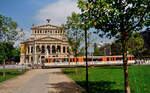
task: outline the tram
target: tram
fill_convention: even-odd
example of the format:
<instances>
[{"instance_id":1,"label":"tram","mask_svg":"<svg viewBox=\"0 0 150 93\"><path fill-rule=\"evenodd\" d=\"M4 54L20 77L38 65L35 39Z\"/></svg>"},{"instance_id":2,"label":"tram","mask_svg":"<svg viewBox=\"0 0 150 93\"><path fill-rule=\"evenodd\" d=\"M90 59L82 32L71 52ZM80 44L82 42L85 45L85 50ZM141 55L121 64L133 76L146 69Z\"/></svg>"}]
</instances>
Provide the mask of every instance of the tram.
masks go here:
<instances>
[{"instance_id":1,"label":"tram","mask_svg":"<svg viewBox=\"0 0 150 93\"><path fill-rule=\"evenodd\" d=\"M85 64L86 60L86 58L84 57L54 57L50 58L46 58L44 64L45 66L52 65L74 65L78 64L80 65ZM123 62L123 57L121 56L88 56L87 58L88 64L122 64ZM135 63L134 56L127 56L128 60L128 64L133 64Z\"/></svg>"}]
</instances>

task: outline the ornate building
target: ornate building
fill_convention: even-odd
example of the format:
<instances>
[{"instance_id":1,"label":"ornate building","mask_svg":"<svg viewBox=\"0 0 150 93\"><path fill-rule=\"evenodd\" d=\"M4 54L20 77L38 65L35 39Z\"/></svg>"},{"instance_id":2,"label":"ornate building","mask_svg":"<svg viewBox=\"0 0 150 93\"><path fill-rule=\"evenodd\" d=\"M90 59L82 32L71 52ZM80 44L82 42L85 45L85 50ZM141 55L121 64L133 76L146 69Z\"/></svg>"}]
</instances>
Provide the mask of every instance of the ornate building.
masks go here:
<instances>
[{"instance_id":1,"label":"ornate building","mask_svg":"<svg viewBox=\"0 0 150 93\"><path fill-rule=\"evenodd\" d=\"M62 27L56 26L49 24L45 24L47 25L37 26L32 26L31 28L32 32L31 36L28 40L24 41L21 42L21 52L20 63L29 63L33 62L35 64L39 62L40 64L42 60L49 57L66 57L70 56L70 51L69 53L70 48L67 37L65 35L65 29Z\"/></svg>"}]
</instances>

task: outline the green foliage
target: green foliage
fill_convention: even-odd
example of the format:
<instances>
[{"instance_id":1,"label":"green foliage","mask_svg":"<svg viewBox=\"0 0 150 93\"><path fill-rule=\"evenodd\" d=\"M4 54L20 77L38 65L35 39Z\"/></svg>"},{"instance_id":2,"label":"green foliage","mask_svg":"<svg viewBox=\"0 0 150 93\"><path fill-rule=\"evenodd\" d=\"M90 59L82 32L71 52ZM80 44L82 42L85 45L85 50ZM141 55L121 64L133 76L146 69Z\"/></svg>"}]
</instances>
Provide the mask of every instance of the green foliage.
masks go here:
<instances>
[{"instance_id":1,"label":"green foliage","mask_svg":"<svg viewBox=\"0 0 150 93\"><path fill-rule=\"evenodd\" d=\"M6 62L11 62L12 61L19 62L20 58L20 48L12 46L15 45L11 42L1 42L0 45L0 65L2 62L4 58Z\"/></svg>"},{"instance_id":2,"label":"green foliage","mask_svg":"<svg viewBox=\"0 0 150 93\"><path fill-rule=\"evenodd\" d=\"M88 26L93 27L100 30L99 31L99 32L102 31L105 33L99 33L100 36L105 34L108 36L106 37L116 36L116 37L120 36L120 33L124 32L128 33L127 34L128 37L132 32L141 30L144 26L149 26L150 24L150 1L148 0L124 0L126 1L118 0L120 1L116 0L78 0L78 6L81 10L82 14L81 15L83 20L87 21Z\"/></svg>"},{"instance_id":3,"label":"green foliage","mask_svg":"<svg viewBox=\"0 0 150 93\"><path fill-rule=\"evenodd\" d=\"M16 30L18 25L17 24L16 22L12 21L12 19L8 17L6 17L0 14L0 49L1 47L0 52L1 50L0 56L0 60L4 60L4 59L9 61L10 59L11 61L11 56L13 55L12 50L13 52L13 42L22 38L24 34L22 31L18 31Z\"/></svg>"},{"instance_id":4,"label":"green foliage","mask_svg":"<svg viewBox=\"0 0 150 93\"><path fill-rule=\"evenodd\" d=\"M100 48L94 47L94 54L92 55L97 56L101 56L102 55L102 51L99 49Z\"/></svg>"},{"instance_id":5,"label":"green foliage","mask_svg":"<svg viewBox=\"0 0 150 93\"><path fill-rule=\"evenodd\" d=\"M140 33L136 32L132 34L130 38L129 38L127 42L127 46L128 54L131 54L135 56L138 54L144 53L143 52L147 49L145 48L144 47L144 40ZM112 54L115 55L121 55L122 53L121 54L122 46L121 42L120 38L114 42L111 47L112 48L111 51L112 49Z\"/></svg>"},{"instance_id":6,"label":"green foliage","mask_svg":"<svg viewBox=\"0 0 150 93\"><path fill-rule=\"evenodd\" d=\"M146 48L144 48L144 40L142 36L141 37L140 33L133 33L133 35L129 38L128 43L128 48L129 54L131 54L135 55L140 54L146 50Z\"/></svg>"},{"instance_id":7,"label":"green foliage","mask_svg":"<svg viewBox=\"0 0 150 93\"><path fill-rule=\"evenodd\" d=\"M66 29L66 35L68 38L69 43L71 47L72 51L73 52L75 56L81 54L80 48L82 48L80 46L84 39L84 32L81 30L80 25L80 15L75 13L74 11L72 14L72 15L67 17L67 20L65 25Z\"/></svg>"},{"instance_id":8,"label":"green foliage","mask_svg":"<svg viewBox=\"0 0 150 93\"><path fill-rule=\"evenodd\" d=\"M6 61L10 61L12 57L13 53L12 55L13 48L14 50L13 43L7 42L1 42L0 45L0 62L2 62L4 58Z\"/></svg>"},{"instance_id":9,"label":"green foliage","mask_svg":"<svg viewBox=\"0 0 150 93\"><path fill-rule=\"evenodd\" d=\"M88 69L89 79L89 87L90 85L89 93L124 93L124 84L123 79L124 81L123 72L123 67L119 66L110 66L106 67L96 67L94 68L92 67ZM150 89L149 91L150 85L150 72L149 68L150 66L129 66L130 73L129 71L130 81L131 89L131 93L150 93ZM75 74L75 70L72 68L66 68L62 70L66 74L71 78L78 84L83 88L85 89L86 87L86 75L85 68L78 68L78 74Z\"/></svg>"},{"instance_id":10,"label":"green foliage","mask_svg":"<svg viewBox=\"0 0 150 93\"><path fill-rule=\"evenodd\" d=\"M28 70L23 70L23 72L21 72L18 70L6 70L6 74L7 74L5 78L3 77L2 76L2 71L0 71L0 82L2 82L15 77L19 75L23 74Z\"/></svg>"}]
</instances>

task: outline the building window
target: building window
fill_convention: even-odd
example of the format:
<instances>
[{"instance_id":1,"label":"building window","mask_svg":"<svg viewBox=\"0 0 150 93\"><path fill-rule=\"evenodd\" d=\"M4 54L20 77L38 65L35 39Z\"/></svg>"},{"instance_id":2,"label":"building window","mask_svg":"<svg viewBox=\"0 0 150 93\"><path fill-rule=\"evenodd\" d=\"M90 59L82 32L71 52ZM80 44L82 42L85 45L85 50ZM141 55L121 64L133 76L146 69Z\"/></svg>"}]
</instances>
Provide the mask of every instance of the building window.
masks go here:
<instances>
[{"instance_id":1,"label":"building window","mask_svg":"<svg viewBox=\"0 0 150 93\"><path fill-rule=\"evenodd\" d=\"M39 34L39 29L38 32Z\"/></svg>"},{"instance_id":2,"label":"building window","mask_svg":"<svg viewBox=\"0 0 150 93\"><path fill-rule=\"evenodd\" d=\"M47 33L47 31L44 32Z\"/></svg>"},{"instance_id":3,"label":"building window","mask_svg":"<svg viewBox=\"0 0 150 93\"><path fill-rule=\"evenodd\" d=\"M36 34L36 29L35 32Z\"/></svg>"},{"instance_id":4,"label":"building window","mask_svg":"<svg viewBox=\"0 0 150 93\"><path fill-rule=\"evenodd\" d=\"M63 49L63 53L67 52L66 51L64 46Z\"/></svg>"},{"instance_id":5,"label":"building window","mask_svg":"<svg viewBox=\"0 0 150 93\"><path fill-rule=\"evenodd\" d=\"M41 33L42 33L41 29L40 32Z\"/></svg>"},{"instance_id":6,"label":"building window","mask_svg":"<svg viewBox=\"0 0 150 93\"><path fill-rule=\"evenodd\" d=\"M28 55L30 52L30 47L28 45Z\"/></svg>"},{"instance_id":7,"label":"building window","mask_svg":"<svg viewBox=\"0 0 150 93\"><path fill-rule=\"evenodd\" d=\"M41 53L45 53L45 47L43 46L42 45L42 49Z\"/></svg>"},{"instance_id":8,"label":"building window","mask_svg":"<svg viewBox=\"0 0 150 93\"><path fill-rule=\"evenodd\" d=\"M61 48L58 44L57 48L57 52L61 52Z\"/></svg>"},{"instance_id":9,"label":"building window","mask_svg":"<svg viewBox=\"0 0 150 93\"><path fill-rule=\"evenodd\" d=\"M36 46L36 52L40 52L40 47L38 46Z\"/></svg>"},{"instance_id":10,"label":"building window","mask_svg":"<svg viewBox=\"0 0 150 93\"><path fill-rule=\"evenodd\" d=\"M69 47L67 47L67 53L69 53Z\"/></svg>"},{"instance_id":11,"label":"building window","mask_svg":"<svg viewBox=\"0 0 150 93\"><path fill-rule=\"evenodd\" d=\"M52 46L52 53L56 53L55 46Z\"/></svg>"},{"instance_id":12,"label":"building window","mask_svg":"<svg viewBox=\"0 0 150 93\"><path fill-rule=\"evenodd\" d=\"M47 46L48 53L50 53L50 46Z\"/></svg>"}]
</instances>

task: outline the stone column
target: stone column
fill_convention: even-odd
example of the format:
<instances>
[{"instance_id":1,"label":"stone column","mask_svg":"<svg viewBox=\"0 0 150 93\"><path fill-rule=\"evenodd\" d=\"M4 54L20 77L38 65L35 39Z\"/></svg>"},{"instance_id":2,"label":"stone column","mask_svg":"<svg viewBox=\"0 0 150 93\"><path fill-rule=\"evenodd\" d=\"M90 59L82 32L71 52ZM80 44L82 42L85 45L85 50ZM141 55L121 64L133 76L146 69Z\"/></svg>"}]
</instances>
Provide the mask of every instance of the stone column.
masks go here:
<instances>
[{"instance_id":1,"label":"stone column","mask_svg":"<svg viewBox=\"0 0 150 93\"><path fill-rule=\"evenodd\" d=\"M66 49L65 53L67 54L67 46L65 46L65 51Z\"/></svg>"},{"instance_id":2,"label":"stone column","mask_svg":"<svg viewBox=\"0 0 150 93\"><path fill-rule=\"evenodd\" d=\"M63 44L61 47L61 54L63 54Z\"/></svg>"},{"instance_id":3,"label":"stone column","mask_svg":"<svg viewBox=\"0 0 150 93\"><path fill-rule=\"evenodd\" d=\"M50 54L52 54L52 44L50 44Z\"/></svg>"},{"instance_id":4,"label":"stone column","mask_svg":"<svg viewBox=\"0 0 150 93\"><path fill-rule=\"evenodd\" d=\"M47 51L46 53L47 49L47 44L45 44L45 58L47 58Z\"/></svg>"},{"instance_id":5,"label":"stone column","mask_svg":"<svg viewBox=\"0 0 150 93\"><path fill-rule=\"evenodd\" d=\"M35 57L35 61L34 64L37 64L38 62L38 55L36 53Z\"/></svg>"},{"instance_id":6,"label":"stone column","mask_svg":"<svg viewBox=\"0 0 150 93\"><path fill-rule=\"evenodd\" d=\"M29 62L31 65L31 56L29 56Z\"/></svg>"}]
</instances>

